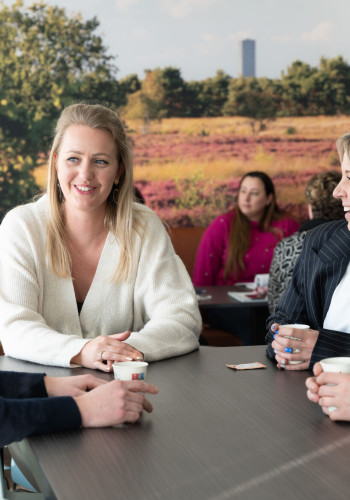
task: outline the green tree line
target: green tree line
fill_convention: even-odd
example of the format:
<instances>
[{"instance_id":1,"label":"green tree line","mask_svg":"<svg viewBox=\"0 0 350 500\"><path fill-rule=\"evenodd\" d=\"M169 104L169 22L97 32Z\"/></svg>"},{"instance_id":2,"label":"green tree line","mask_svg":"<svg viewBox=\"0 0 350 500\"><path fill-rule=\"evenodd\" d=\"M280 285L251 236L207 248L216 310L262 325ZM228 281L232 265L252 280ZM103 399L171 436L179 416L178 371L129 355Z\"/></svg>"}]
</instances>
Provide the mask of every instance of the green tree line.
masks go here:
<instances>
[{"instance_id":1,"label":"green tree line","mask_svg":"<svg viewBox=\"0 0 350 500\"><path fill-rule=\"evenodd\" d=\"M281 116L292 116L350 114L350 67L341 55L332 59L321 58L319 65L315 68L301 61L294 61L278 79L258 78L233 78L219 69L215 76L201 81L184 82L179 69L170 67L145 71L145 78L140 81L135 74L126 78L133 82L132 90L125 86L128 92L124 108L125 116L131 118L160 119L165 117L244 116L257 120L261 125L266 119Z\"/></svg>"},{"instance_id":2,"label":"green tree line","mask_svg":"<svg viewBox=\"0 0 350 500\"><path fill-rule=\"evenodd\" d=\"M97 33L100 24L96 17L85 21L79 14L69 15L65 9L40 2L25 7L22 0L18 0L9 7L0 1L0 220L9 208L30 198L38 191L33 175L34 168L46 161L55 122L63 107L77 101L98 102L120 111L127 118L142 118L146 125L150 120L173 117L242 116L250 118L253 127L263 128L266 120L279 116L291 115L346 114L350 113L350 67L341 56L333 59L321 59L318 68L299 61L294 62L279 79L255 78L233 78L220 69L215 76L201 81L185 82L179 69L173 67L146 69L142 80L135 74L118 80L115 57L109 53L101 37Z\"/></svg>"}]
</instances>

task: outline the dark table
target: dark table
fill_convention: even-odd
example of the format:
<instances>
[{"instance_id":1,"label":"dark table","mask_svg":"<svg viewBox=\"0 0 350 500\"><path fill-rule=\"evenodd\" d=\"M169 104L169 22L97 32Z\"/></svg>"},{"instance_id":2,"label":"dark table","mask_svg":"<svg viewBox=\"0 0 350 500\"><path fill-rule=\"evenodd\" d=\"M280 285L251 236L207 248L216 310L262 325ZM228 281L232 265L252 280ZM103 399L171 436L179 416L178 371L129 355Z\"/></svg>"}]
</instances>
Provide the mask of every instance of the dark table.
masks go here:
<instances>
[{"instance_id":1,"label":"dark table","mask_svg":"<svg viewBox=\"0 0 350 500\"><path fill-rule=\"evenodd\" d=\"M189 355L154 363L149 368L148 380L158 385L160 393L152 398L154 414L145 414L138 424L105 429L85 429L28 438L20 442L20 448L30 463L43 490L59 500L94 500L104 498L127 500L225 500L233 499L268 500L280 498L287 500L304 499L349 499L350 479L349 475L350 427L347 423L335 423L322 413L321 408L306 399L305 380L309 373L280 371L266 358L264 346L224 348L205 347ZM0 361L0 369L39 371L43 369L53 375L87 373L87 369L74 370L43 367L3 357ZM267 369L246 371L234 371L226 367L226 363L252 362L259 361L267 365ZM110 375L95 373L101 377L110 379Z\"/></svg>"},{"instance_id":2,"label":"dark table","mask_svg":"<svg viewBox=\"0 0 350 500\"><path fill-rule=\"evenodd\" d=\"M211 326L220 328L224 330L230 331L239 337L244 345L263 345L265 342L266 329L265 324L269 314L267 302L241 302L229 296L227 291L247 291L243 287L232 286L206 286L201 288L206 290L205 296L211 296L211 299L205 300L199 300L198 304L204 321L214 322Z\"/></svg>"}]
</instances>

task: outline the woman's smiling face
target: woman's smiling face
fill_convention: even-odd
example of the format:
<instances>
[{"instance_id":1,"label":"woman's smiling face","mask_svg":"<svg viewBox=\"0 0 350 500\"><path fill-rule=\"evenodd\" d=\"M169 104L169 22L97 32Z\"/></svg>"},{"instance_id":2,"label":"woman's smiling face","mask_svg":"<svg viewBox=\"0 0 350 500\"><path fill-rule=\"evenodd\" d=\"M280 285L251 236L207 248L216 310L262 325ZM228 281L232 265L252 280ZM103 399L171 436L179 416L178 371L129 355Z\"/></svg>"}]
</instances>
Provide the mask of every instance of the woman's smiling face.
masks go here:
<instances>
[{"instance_id":1,"label":"woman's smiling face","mask_svg":"<svg viewBox=\"0 0 350 500\"><path fill-rule=\"evenodd\" d=\"M107 198L111 191L114 182L118 182L119 178L123 172L123 167L118 168L117 153L116 146L112 136L109 131L101 129L94 129L85 125L71 125L65 130L55 164L65 203L65 210L81 210L86 211L105 210Z\"/></svg>"}]
</instances>

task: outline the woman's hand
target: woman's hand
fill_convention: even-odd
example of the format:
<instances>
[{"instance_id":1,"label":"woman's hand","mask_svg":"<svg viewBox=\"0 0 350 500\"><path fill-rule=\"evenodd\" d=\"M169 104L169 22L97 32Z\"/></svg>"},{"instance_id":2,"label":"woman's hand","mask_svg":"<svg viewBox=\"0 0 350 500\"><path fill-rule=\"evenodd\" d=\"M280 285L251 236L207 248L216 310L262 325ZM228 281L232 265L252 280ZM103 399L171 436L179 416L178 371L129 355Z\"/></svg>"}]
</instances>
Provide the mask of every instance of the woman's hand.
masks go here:
<instances>
[{"instance_id":1,"label":"woman's hand","mask_svg":"<svg viewBox=\"0 0 350 500\"><path fill-rule=\"evenodd\" d=\"M277 362L277 367L289 370L306 370L309 366L313 350L317 341L319 333L318 331L310 329L305 330L293 328L285 327L280 328L279 324L276 323L271 326L271 330L275 332L274 339L271 345L275 352L275 358ZM302 361L297 364L290 364L289 361ZM287 338L289 337L295 337L295 339Z\"/></svg>"},{"instance_id":2,"label":"woman's hand","mask_svg":"<svg viewBox=\"0 0 350 500\"><path fill-rule=\"evenodd\" d=\"M310 377L306 380L307 396L310 400L319 404L325 414L329 415L331 420L343 420L350 421L350 375L341 373L337 373L323 372L320 363L314 365L314 371L315 377ZM330 412L329 408L338 408Z\"/></svg>"},{"instance_id":3,"label":"woman's hand","mask_svg":"<svg viewBox=\"0 0 350 500\"><path fill-rule=\"evenodd\" d=\"M316 363L314 366L313 371L315 375L315 377L310 377L306 379L307 395L308 399L313 402L318 403L319 401L319 396L318 394L319 390L319 386L316 381L316 377L322 373L322 367L320 363Z\"/></svg>"},{"instance_id":4,"label":"woman's hand","mask_svg":"<svg viewBox=\"0 0 350 500\"><path fill-rule=\"evenodd\" d=\"M154 394L158 393L158 388L153 385L140 381L135 380L129 381L120 381L114 380L87 393L75 399L81 415L83 427L101 427L117 425L124 422L135 422L141 417L143 410L150 412L154 409L151 404L142 393L147 393Z\"/></svg>"},{"instance_id":5,"label":"woman's hand","mask_svg":"<svg viewBox=\"0 0 350 500\"><path fill-rule=\"evenodd\" d=\"M128 361L143 360L143 354L128 344L124 342L130 335L130 330L119 334L104 336L99 336L87 343L85 345L78 355L74 356L71 360L71 364L77 364L86 367L108 372L112 371L112 366L115 361Z\"/></svg>"},{"instance_id":6,"label":"woman's hand","mask_svg":"<svg viewBox=\"0 0 350 500\"><path fill-rule=\"evenodd\" d=\"M58 377L53 377L45 376L44 381L45 387L49 397L70 396L74 397L79 396L107 382L92 375L79 375L81 376Z\"/></svg>"}]
</instances>

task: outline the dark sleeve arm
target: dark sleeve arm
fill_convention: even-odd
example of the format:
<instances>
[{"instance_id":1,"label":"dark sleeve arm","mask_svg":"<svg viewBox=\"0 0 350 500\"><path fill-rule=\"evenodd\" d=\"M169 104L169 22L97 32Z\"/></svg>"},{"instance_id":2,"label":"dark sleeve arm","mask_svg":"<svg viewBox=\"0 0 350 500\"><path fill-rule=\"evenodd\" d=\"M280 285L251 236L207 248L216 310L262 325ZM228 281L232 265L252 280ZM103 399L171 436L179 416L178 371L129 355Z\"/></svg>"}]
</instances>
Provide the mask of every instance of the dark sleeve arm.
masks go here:
<instances>
[{"instance_id":1,"label":"dark sleeve arm","mask_svg":"<svg viewBox=\"0 0 350 500\"><path fill-rule=\"evenodd\" d=\"M6 371L0 371L0 395L6 398L16 399L46 397L48 396L46 390L44 380L45 373L30 373Z\"/></svg>"},{"instance_id":2,"label":"dark sleeve arm","mask_svg":"<svg viewBox=\"0 0 350 500\"><path fill-rule=\"evenodd\" d=\"M81 416L77 405L72 397L37 398L29 399L9 399L0 397L0 448L12 442L17 441L34 434L40 434L68 430L77 428L81 426Z\"/></svg>"},{"instance_id":3,"label":"dark sleeve arm","mask_svg":"<svg viewBox=\"0 0 350 500\"><path fill-rule=\"evenodd\" d=\"M346 357L350 356L350 334L342 332L324 329L322 327L319 331L319 335L315 346L312 355L310 363L310 369L314 364L322 359L329 357L336 357L341 356Z\"/></svg>"}]
</instances>

